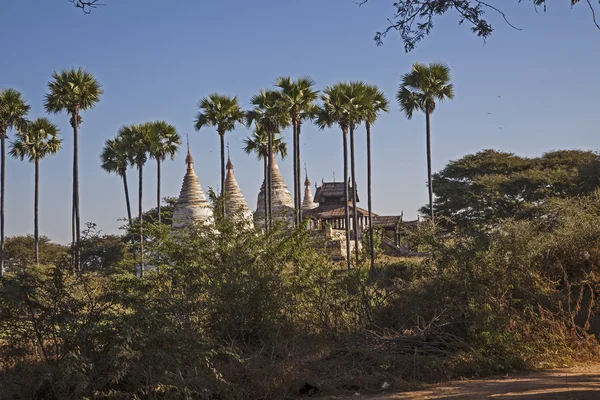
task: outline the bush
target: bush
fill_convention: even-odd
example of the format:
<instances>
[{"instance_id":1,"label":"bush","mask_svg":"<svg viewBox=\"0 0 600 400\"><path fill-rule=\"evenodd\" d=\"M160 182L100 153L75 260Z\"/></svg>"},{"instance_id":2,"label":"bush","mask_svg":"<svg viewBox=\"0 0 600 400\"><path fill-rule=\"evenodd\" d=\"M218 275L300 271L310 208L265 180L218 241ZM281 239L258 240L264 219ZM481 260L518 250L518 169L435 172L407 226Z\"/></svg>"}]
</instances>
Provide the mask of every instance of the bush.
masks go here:
<instances>
[{"instance_id":1,"label":"bush","mask_svg":"<svg viewBox=\"0 0 600 400\"><path fill-rule=\"evenodd\" d=\"M385 380L400 387L410 381L432 381L455 376L474 376L520 368L535 368L566 364L598 354L598 341L590 331L598 311L597 297L600 291L600 193L586 198L548 201L537 219L500 222L489 233L454 232L450 237L428 222L419 226L407 240L425 249L430 256L415 262L405 259L372 283L367 265L348 271L328 259L323 239L308 230L276 226L266 235L240 222L219 218L216 228L196 227L171 233L164 225L147 225L147 262L151 267L141 279L116 264L78 274L60 265L19 267L4 276L0 285L0 382L3 398L76 399L279 398L293 394L308 379L327 393L377 390Z\"/></svg>"}]
</instances>

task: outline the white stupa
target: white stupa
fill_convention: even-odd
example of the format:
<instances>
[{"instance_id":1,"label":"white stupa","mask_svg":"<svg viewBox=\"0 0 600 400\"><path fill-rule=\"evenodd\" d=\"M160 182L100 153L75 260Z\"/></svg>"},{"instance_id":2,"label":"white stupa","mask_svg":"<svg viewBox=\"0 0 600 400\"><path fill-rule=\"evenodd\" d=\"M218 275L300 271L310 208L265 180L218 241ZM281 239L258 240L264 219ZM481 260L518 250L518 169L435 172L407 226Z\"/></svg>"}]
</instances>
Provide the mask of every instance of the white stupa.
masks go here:
<instances>
[{"instance_id":1,"label":"white stupa","mask_svg":"<svg viewBox=\"0 0 600 400\"><path fill-rule=\"evenodd\" d=\"M228 154L228 161L226 166L227 170L227 173L224 185L225 201L225 215L230 218L241 219L248 222L249 224L253 224L253 215L246 202L233 173L233 165Z\"/></svg>"},{"instance_id":2,"label":"white stupa","mask_svg":"<svg viewBox=\"0 0 600 400\"><path fill-rule=\"evenodd\" d=\"M179 198L174 208L173 217L172 228L177 229L189 227L199 224L210 225L214 224L213 212L208 201L205 196L193 166L194 161L192 157L188 145L188 152L185 161L187 165L187 170L183 182Z\"/></svg>"}]
</instances>

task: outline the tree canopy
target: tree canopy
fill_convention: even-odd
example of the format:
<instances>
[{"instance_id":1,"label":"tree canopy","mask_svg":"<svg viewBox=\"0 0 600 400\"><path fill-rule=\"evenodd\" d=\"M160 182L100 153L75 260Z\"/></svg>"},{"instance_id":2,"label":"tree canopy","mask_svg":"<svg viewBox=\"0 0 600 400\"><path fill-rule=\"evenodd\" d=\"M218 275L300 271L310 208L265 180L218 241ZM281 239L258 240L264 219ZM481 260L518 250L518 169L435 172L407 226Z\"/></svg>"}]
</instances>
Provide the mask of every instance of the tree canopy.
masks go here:
<instances>
[{"instance_id":1,"label":"tree canopy","mask_svg":"<svg viewBox=\"0 0 600 400\"><path fill-rule=\"evenodd\" d=\"M433 175L433 186L435 195L434 210L437 216L446 217L459 226L478 229L484 229L504 219L510 218L521 219L529 218L538 212L540 207L549 199L555 197L564 198L592 192L600 186L597 173L600 167L600 158L594 152L577 150L562 150L545 153L540 157L527 158L510 153L488 149L450 162L444 169ZM421 212L428 213L428 207L422 207Z\"/></svg>"}]
</instances>

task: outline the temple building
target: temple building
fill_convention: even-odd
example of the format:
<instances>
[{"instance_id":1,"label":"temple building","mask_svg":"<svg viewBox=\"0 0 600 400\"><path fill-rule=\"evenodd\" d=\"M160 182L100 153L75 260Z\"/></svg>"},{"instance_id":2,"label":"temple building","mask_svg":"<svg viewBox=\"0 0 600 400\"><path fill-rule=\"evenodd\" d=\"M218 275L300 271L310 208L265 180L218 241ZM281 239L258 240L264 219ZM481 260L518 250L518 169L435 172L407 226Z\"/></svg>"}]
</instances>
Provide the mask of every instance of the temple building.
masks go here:
<instances>
[{"instance_id":1,"label":"temple building","mask_svg":"<svg viewBox=\"0 0 600 400\"><path fill-rule=\"evenodd\" d=\"M303 210L303 218L310 218L310 227L317 229L321 229L326 226L330 226L334 229L345 229L345 212L344 201L345 193L344 182L322 182L322 185L315 190L314 202L318 205L311 209ZM348 182L348 199L351 230L354 230L352 223L352 216L356 208L359 229L363 229L368 226L368 211L354 205L351 186ZM356 204L360 201L357 193ZM377 215L372 213L373 219Z\"/></svg>"},{"instance_id":2,"label":"temple building","mask_svg":"<svg viewBox=\"0 0 600 400\"><path fill-rule=\"evenodd\" d=\"M188 152L185 161L187 165L187 170L183 180L181 191L173 212L173 217L172 228L178 229L190 227L196 224L202 224L209 225L214 223L213 212L211 207L204 194L201 186L193 166L194 162L188 146Z\"/></svg>"},{"instance_id":3,"label":"temple building","mask_svg":"<svg viewBox=\"0 0 600 400\"><path fill-rule=\"evenodd\" d=\"M225 200L225 216L237 219L241 219L253 224L253 214L249 208L236 180L233 171L233 165L228 154L228 159L226 167L227 169L227 173L224 186Z\"/></svg>"},{"instance_id":4,"label":"temple building","mask_svg":"<svg viewBox=\"0 0 600 400\"><path fill-rule=\"evenodd\" d=\"M293 212L294 206L291 194L286 185L282 177L274 156L273 155L272 160L271 181L272 179L272 212L274 218L293 219ZM257 207L254 216L255 223L262 220L264 221L265 211L265 183L264 179L257 200Z\"/></svg>"}]
</instances>

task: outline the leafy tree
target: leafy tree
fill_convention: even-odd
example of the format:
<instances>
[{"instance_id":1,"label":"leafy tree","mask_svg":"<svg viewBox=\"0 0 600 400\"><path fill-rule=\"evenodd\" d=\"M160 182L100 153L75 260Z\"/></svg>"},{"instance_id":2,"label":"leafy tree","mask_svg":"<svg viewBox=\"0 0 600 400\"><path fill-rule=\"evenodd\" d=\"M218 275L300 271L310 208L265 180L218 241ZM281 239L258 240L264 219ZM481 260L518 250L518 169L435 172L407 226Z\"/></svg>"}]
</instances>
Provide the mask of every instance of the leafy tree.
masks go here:
<instances>
[{"instance_id":1,"label":"leafy tree","mask_svg":"<svg viewBox=\"0 0 600 400\"><path fill-rule=\"evenodd\" d=\"M316 121L317 126L321 129L337 124L342 131L343 143L344 183L345 230L346 240L346 248L347 268L351 269L350 240L349 202L348 185L349 180L348 173L348 147L347 138L350 127L355 125L359 120L358 109L354 107L349 99L354 98L352 85L346 82L342 82L331 86L326 87L321 96L322 104L317 112Z\"/></svg>"},{"instance_id":2,"label":"leafy tree","mask_svg":"<svg viewBox=\"0 0 600 400\"><path fill-rule=\"evenodd\" d=\"M83 232L81 252L81 262L83 271L111 272L116 272L121 263L125 258L127 247L126 242L127 238L116 235L104 235L97 228L97 224L88 222L86 228Z\"/></svg>"},{"instance_id":3,"label":"leafy tree","mask_svg":"<svg viewBox=\"0 0 600 400\"><path fill-rule=\"evenodd\" d=\"M265 218L269 227L271 226L272 210L272 161L274 158L273 143L275 134L290 125L290 120L289 115L281 99L280 93L276 91L263 89L257 94L252 96L250 101L253 108L246 113L246 125L249 129L254 123L256 129L265 129L267 136L267 152L268 156L267 169L267 177L265 187L265 196L267 199L267 208L265 211Z\"/></svg>"},{"instance_id":4,"label":"leafy tree","mask_svg":"<svg viewBox=\"0 0 600 400\"><path fill-rule=\"evenodd\" d=\"M451 162L442 170L433 176L436 197L434 208L436 215L447 218L459 228L465 229L488 230L504 218L531 219L540 213L540 207L553 197L569 198L589 193L600 187L597 175L591 175L590 171L597 172L600 165L599 157L591 151L563 150L547 153L537 158L528 158L488 149ZM429 207L423 207L422 212L429 211Z\"/></svg>"},{"instance_id":5,"label":"leafy tree","mask_svg":"<svg viewBox=\"0 0 600 400\"><path fill-rule=\"evenodd\" d=\"M283 104L284 109L288 112L293 127L294 177L294 194L296 217L296 226L300 225L301 221L302 195L301 177L300 140L301 126L304 121L309 121L313 119L316 113L317 107L315 103L318 97L318 91L314 90L315 82L312 78L307 77L299 78L295 81L288 77L281 77L276 80L276 87L280 89L280 100Z\"/></svg>"},{"instance_id":6,"label":"leafy tree","mask_svg":"<svg viewBox=\"0 0 600 400\"><path fill-rule=\"evenodd\" d=\"M30 250L34 247L35 240L33 235L28 235L24 236L14 236L6 238L6 249L5 251L7 267L7 271L13 271L17 268L26 268L37 264L34 253ZM38 239L39 256L38 260L39 264L50 265L58 265L68 253L68 247L52 242L47 236L41 235Z\"/></svg>"},{"instance_id":7,"label":"leafy tree","mask_svg":"<svg viewBox=\"0 0 600 400\"><path fill-rule=\"evenodd\" d=\"M67 112L70 116L70 123L74 132L73 157L73 240L76 249L79 247L81 235L80 224L79 181L79 165L78 160L79 138L79 128L82 121L80 112L92 109L99 100L103 92L99 83L91 73L79 68L54 72L52 81L48 83L48 92L45 97L44 107L48 113L54 113ZM74 260L76 269L80 268L78 252L76 250Z\"/></svg>"},{"instance_id":8,"label":"leafy tree","mask_svg":"<svg viewBox=\"0 0 600 400\"><path fill-rule=\"evenodd\" d=\"M21 133L17 135L17 139L11 143L10 155L23 161L26 157L29 162L34 163L35 169L34 194L34 244L35 264L39 263L39 177L40 173L39 166L39 161L49 155L57 153L61 148L62 140L58 137L59 131L56 125L45 118L39 118L34 121L29 123Z\"/></svg>"},{"instance_id":9,"label":"leafy tree","mask_svg":"<svg viewBox=\"0 0 600 400\"><path fill-rule=\"evenodd\" d=\"M152 128L150 142L149 155L157 161L157 197L158 221L160 224L161 218L160 208L161 198L160 191L161 193L161 163L165 161L168 156L173 160L178 151L179 145L181 145L181 139L175 127L163 121L157 121L152 123Z\"/></svg>"},{"instance_id":10,"label":"leafy tree","mask_svg":"<svg viewBox=\"0 0 600 400\"><path fill-rule=\"evenodd\" d=\"M380 113L384 112L388 112L388 101L383 92L375 85L366 85L363 93L365 100L363 103L362 118L365 124L367 145L367 191L368 199L369 247L371 275L373 277L375 272L374 261L375 258L374 249L377 248L374 243L372 220L372 185L371 180L372 176L371 169L371 127L376 121Z\"/></svg>"},{"instance_id":11,"label":"leafy tree","mask_svg":"<svg viewBox=\"0 0 600 400\"><path fill-rule=\"evenodd\" d=\"M268 135L266 130L258 125L255 130L251 138L247 137L243 141L244 145L243 149L247 155L254 153L258 159L263 161L263 175L264 179L263 184L265 188L264 205L265 212L268 206L266 192L266 186L268 170ZM287 155L287 143L283 141L281 134L278 131L273 139L273 154L280 154L283 160ZM267 224L267 220L265 217L265 227Z\"/></svg>"},{"instance_id":12,"label":"leafy tree","mask_svg":"<svg viewBox=\"0 0 600 400\"><path fill-rule=\"evenodd\" d=\"M431 163L431 149L430 116L435 111L437 101L441 102L445 100L454 98L454 88L450 81L450 70L445 64L439 63L432 63L427 66L419 63L415 63L410 72L403 75L401 84L397 93L397 98L400 108L405 114L408 119L411 119L415 111L424 111L426 118L426 137L429 203L430 205L430 218L434 219L433 202L433 193Z\"/></svg>"},{"instance_id":13,"label":"leafy tree","mask_svg":"<svg viewBox=\"0 0 600 400\"><path fill-rule=\"evenodd\" d=\"M382 45L384 37L391 31L398 31L406 52L412 51L422 39L429 35L434 26L433 22L435 17L443 15L450 11L456 11L459 16L459 23L467 22L471 26L470 30L479 37L486 39L494 32L492 26L484 16L488 10L500 15L509 26L520 31L521 29L513 25L503 11L494 5L476 0L399 0L392 3L395 10L393 18L389 19L390 25L384 30L376 33L374 39L377 45ZM545 0L526 0L535 7L536 11L541 8L545 11L549 2ZM597 20L591 0L585 0L590 9L593 23L600 31L600 26ZM581 0L569 0L572 6ZM358 4L363 5L370 0L363 0Z\"/></svg>"},{"instance_id":14,"label":"leafy tree","mask_svg":"<svg viewBox=\"0 0 600 400\"><path fill-rule=\"evenodd\" d=\"M143 191L143 168L148 158L153 127L150 122L142 124L135 124L121 127L118 134L122 139L128 150L130 157L130 162L138 168L138 210L139 234L140 240L139 244L140 266L140 276L143 276L144 268L144 260L143 217L143 209L142 205Z\"/></svg>"},{"instance_id":15,"label":"leafy tree","mask_svg":"<svg viewBox=\"0 0 600 400\"><path fill-rule=\"evenodd\" d=\"M18 130L24 129L26 125L26 116L30 108L21 94L21 93L13 89L0 90L0 142L1 146L0 153L1 160L0 161L0 219L0 276L2 276L4 269L4 238L5 216L4 200L5 194L5 181L6 167L5 163L6 151L5 147L7 135L9 129Z\"/></svg>"},{"instance_id":16,"label":"leafy tree","mask_svg":"<svg viewBox=\"0 0 600 400\"><path fill-rule=\"evenodd\" d=\"M198 106L200 110L196 116L195 125L196 131L200 131L200 129L206 126L210 126L215 127L220 139L221 165L221 194L223 194L225 181L225 142L224 140L225 134L234 130L237 124L243 124L245 119L245 114L238 102L237 97L232 97L214 93L201 99Z\"/></svg>"}]
</instances>

